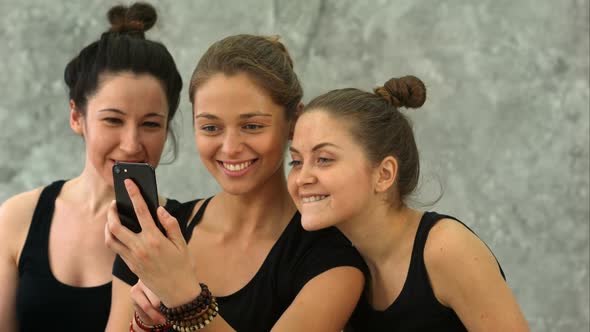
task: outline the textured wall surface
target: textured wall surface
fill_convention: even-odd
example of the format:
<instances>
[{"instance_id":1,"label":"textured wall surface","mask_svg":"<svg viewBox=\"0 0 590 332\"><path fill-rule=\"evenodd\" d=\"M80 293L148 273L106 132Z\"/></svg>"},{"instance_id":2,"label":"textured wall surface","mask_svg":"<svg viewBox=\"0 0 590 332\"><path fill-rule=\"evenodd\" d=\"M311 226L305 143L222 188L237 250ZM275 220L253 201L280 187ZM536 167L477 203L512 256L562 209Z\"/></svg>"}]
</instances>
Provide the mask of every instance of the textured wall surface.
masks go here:
<instances>
[{"instance_id":1,"label":"textured wall surface","mask_svg":"<svg viewBox=\"0 0 590 332\"><path fill-rule=\"evenodd\" d=\"M505 270L509 281L534 331L589 331L589 0L476 0L427 1L421 0L360 1L352 0L254 1L180 0L155 2L161 18L148 37L165 42L177 60L186 83L197 60L211 42L234 33L280 34L291 51L305 88L305 100L330 89L350 86L369 89L391 77L411 73L425 80L430 98L423 108L411 114L421 152L424 185L416 200L423 203L435 198L439 182L444 188L444 198L430 208L456 216L465 221L489 244ZM0 200L60 178L74 177L83 169L84 143L69 129L67 99L62 78L64 66L83 46L96 39L107 26L104 14L115 1L90 1L0 0ZM214 193L217 188L196 156L188 99L184 91L180 114L175 125L180 138L180 155L173 164L160 166L158 173L161 192L183 200Z\"/></svg>"}]
</instances>

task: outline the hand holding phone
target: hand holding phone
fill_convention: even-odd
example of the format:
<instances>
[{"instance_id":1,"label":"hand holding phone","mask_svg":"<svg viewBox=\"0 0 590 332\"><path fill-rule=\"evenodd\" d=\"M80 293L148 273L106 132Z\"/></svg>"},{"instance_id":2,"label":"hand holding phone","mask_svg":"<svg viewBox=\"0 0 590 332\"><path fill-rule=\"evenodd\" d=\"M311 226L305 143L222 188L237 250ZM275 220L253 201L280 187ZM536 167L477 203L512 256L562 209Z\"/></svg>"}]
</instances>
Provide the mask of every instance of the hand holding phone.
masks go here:
<instances>
[{"instance_id":1,"label":"hand holding phone","mask_svg":"<svg viewBox=\"0 0 590 332\"><path fill-rule=\"evenodd\" d=\"M159 221L156 211L159 204L156 181L155 172L154 168L146 163L139 163L117 162L112 169L116 201L118 213L122 224L134 232L137 233L141 232L141 227L134 210L133 204L129 196L124 183L124 179L131 179L138 187L152 217L158 228L165 234L165 230Z\"/></svg>"}]
</instances>

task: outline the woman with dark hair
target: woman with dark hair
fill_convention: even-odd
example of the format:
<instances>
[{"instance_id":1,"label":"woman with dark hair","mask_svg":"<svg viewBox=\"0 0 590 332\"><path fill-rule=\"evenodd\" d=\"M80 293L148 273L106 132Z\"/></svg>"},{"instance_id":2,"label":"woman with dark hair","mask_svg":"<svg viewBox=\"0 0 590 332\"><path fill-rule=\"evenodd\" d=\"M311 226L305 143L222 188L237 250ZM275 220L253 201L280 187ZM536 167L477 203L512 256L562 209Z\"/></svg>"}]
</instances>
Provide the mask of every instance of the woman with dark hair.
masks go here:
<instances>
[{"instance_id":1,"label":"woman with dark hair","mask_svg":"<svg viewBox=\"0 0 590 332\"><path fill-rule=\"evenodd\" d=\"M156 22L157 16L154 8L148 4L136 3L130 7L116 6L107 12L112 27L96 41L86 46L66 66L64 76L69 91L70 127L85 141L85 165L79 176L69 180L59 180L47 186L13 196L0 206L0 283L3 289L0 299L0 325L3 331L104 331L108 319L111 300L112 267L115 256L104 243L104 228L108 206L114 198L113 180L111 170L114 163L120 161L144 162L155 166L159 163L170 128L170 123L178 107L182 81L172 57L163 44L146 39L144 35ZM163 199L161 203L171 209L179 202Z\"/></svg>"},{"instance_id":2,"label":"woman with dark hair","mask_svg":"<svg viewBox=\"0 0 590 332\"><path fill-rule=\"evenodd\" d=\"M169 237L164 237L154 225L135 186L130 182L128 189L143 228L142 233L134 234L122 226L113 207L109 214L106 236L109 246L121 256L131 271L122 263L114 267L115 285L126 284L128 291L121 293L120 297L128 297L130 287L135 306L120 310L125 319L131 319L133 331L160 331L167 328L179 331L192 331L203 328L208 331L341 331L358 301L363 286L362 259L340 232L333 228L315 232L307 232L301 227L300 216L288 193L284 166L284 156L297 113L301 108L302 89L285 46L275 38L247 35L238 35L225 38L213 44L201 58L192 76L189 94L193 107L195 138L200 158L223 191L210 198L188 202L178 209L175 220L160 207L158 215Z\"/></svg>"},{"instance_id":3,"label":"woman with dark hair","mask_svg":"<svg viewBox=\"0 0 590 332\"><path fill-rule=\"evenodd\" d=\"M527 324L495 258L485 244L463 224L453 217L432 212L422 212L408 206L404 200L415 190L419 177L419 156L412 129L408 120L400 111L401 107L420 108L426 100L426 89L421 80L412 76L391 79L372 93L350 88L331 91L312 100L305 108L297 123L291 148L292 166L288 179L290 193L301 214L301 220L304 228L311 231L336 226L350 239L363 257L369 268L365 291L351 320L354 331L528 331Z\"/></svg>"}]
</instances>

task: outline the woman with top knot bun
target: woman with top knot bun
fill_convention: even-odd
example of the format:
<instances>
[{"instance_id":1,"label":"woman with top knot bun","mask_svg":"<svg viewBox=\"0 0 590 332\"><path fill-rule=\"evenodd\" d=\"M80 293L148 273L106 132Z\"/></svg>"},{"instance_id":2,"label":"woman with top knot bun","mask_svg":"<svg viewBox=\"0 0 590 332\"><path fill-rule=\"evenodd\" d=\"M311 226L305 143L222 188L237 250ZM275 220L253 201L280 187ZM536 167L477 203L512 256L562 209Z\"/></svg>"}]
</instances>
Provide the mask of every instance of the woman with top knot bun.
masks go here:
<instances>
[{"instance_id":1,"label":"woman with top knot bun","mask_svg":"<svg viewBox=\"0 0 590 332\"><path fill-rule=\"evenodd\" d=\"M113 7L107 14L112 26L96 40L85 47L66 65L64 77L69 93L69 117L71 129L83 139L85 147L84 166L79 175L69 180L58 180L46 186L13 196L0 205L0 282L2 289L0 300L0 325L2 331L105 331L111 303L112 266L116 255L105 245L104 233L107 210L114 198L112 167L117 160L148 163L156 167L160 160L167 137L170 133L170 123L178 107L182 81L173 58L163 44L145 38L145 32L156 23L157 15L152 5L137 3L128 8L121 6ZM180 203L161 197L161 204L170 209Z\"/></svg>"},{"instance_id":2,"label":"woman with top knot bun","mask_svg":"<svg viewBox=\"0 0 590 332\"><path fill-rule=\"evenodd\" d=\"M412 76L391 79L372 93L350 88L331 91L314 99L306 106L297 122L291 148L292 168L288 177L289 192L300 212L303 226L306 230L317 230L335 226L349 238L363 257L368 267L365 290L351 320L351 331L528 331L527 323L510 289L505 281L503 272L491 251L468 227L454 217L429 211L419 211L408 206L405 199L415 190L419 177L419 156L411 125L400 109L421 107L426 99L426 88L421 80Z\"/></svg>"}]
</instances>

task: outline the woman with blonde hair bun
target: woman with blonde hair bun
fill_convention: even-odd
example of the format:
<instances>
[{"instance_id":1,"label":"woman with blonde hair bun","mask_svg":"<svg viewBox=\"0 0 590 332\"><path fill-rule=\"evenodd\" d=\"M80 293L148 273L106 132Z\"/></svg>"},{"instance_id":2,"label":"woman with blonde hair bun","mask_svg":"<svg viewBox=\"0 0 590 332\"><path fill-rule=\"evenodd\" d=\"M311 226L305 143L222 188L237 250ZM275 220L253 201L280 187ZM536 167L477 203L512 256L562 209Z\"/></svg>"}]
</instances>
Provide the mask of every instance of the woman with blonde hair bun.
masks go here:
<instances>
[{"instance_id":1,"label":"woman with blonde hair bun","mask_svg":"<svg viewBox=\"0 0 590 332\"><path fill-rule=\"evenodd\" d=\"M130 183L129 191L136 207L143 230L137 235L122 227L115 211L111 211L106 232L108 245L123 258L114 268L117 297L128 298L130 290L133 302L118 311L136 331L163 330L252 331L342 331L360 296L363 284L362 259L344 236L334 227L311 233L301 227L300 215L289 195L284 168L284 156L297 113L301 108L302 89L293 68L293 62L284 45L275 37L237 35L227 37L212 44L199 61L190 81L189 96L193 106L193 121L197 148L202 162L221 188L221 192L209 198L195 200L184 204L175 212L175 219L160 208L158 217L166 228L167 238L156 227L135 187Z\"/></svg>"}]
</instances>

